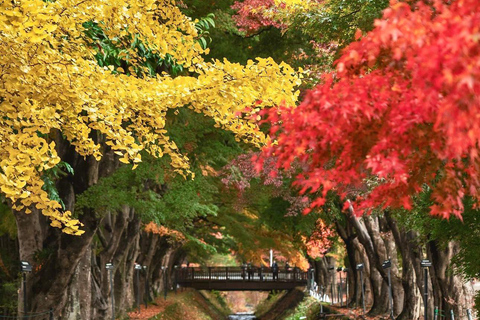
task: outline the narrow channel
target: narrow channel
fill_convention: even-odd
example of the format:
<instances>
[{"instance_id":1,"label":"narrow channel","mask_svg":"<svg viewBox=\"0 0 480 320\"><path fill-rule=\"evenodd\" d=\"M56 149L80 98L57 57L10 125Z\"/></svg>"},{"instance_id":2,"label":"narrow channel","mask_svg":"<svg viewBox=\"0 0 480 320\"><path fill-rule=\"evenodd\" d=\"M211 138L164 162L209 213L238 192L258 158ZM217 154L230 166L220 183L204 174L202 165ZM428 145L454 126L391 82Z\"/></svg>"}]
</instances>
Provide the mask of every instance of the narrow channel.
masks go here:
<instances>
[{"instance_id":1,"label":"narrow channel","mask_svg":"<svg viewBox=\"0 0 480 320\"><path fill-rule=\"evenodd\" d=\"M254 313L246 312L244 313L237 313L229 316L229 320L252 320L256 319Z\"/></svg>"}]
</instances>

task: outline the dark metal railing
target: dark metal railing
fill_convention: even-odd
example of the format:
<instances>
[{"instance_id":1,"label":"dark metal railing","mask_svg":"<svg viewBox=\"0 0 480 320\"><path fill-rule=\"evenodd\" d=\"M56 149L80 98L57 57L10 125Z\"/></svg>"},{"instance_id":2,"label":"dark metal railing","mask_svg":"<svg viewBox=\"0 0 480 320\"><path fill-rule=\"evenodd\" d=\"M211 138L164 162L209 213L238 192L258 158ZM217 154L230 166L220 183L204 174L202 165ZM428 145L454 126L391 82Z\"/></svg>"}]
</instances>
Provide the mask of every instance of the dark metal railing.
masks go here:
<instances>
[{"instance_id":1,"label":"dark metal railing","mask_svg":"<svg viewBox=\"0 0 480 320\"><path fill-rule=\"evenodd\" d=\"M183 282L202 281L271 281L294 282L306 282L308 279L308 273L295 268L291 268L287 269L283 268L275 272L275 269L264 267L254 267L250 268L246 267L205 267L201 268L188 267L184 268L176 268L176 282L180 284Z\"/></svg>"}]
</instances>

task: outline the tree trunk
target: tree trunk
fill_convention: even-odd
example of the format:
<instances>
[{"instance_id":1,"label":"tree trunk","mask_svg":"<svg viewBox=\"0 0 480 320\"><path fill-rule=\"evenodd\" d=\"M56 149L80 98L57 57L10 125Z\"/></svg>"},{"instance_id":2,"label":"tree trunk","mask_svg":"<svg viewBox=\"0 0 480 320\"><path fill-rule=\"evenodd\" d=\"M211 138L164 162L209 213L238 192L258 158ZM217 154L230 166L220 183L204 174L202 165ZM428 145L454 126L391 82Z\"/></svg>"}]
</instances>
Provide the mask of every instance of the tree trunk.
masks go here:
<instances>
[{"instance_id":1,"label":"tree trunk","mask_svg":"<svg viewBox=\"0 0 480 320\"><path fill-rule=\"evenodd\" d=\"M353 304L358 301L359 293L361 296L361 292L358 291L358 286L356 285L359 280L358 272L356 270L357 261L356 256L356 247L355 242L359 242L358 241L357 237L348 223L346 223L346 228L337 220L336 225L337 232L344 242L346 248L348 260L348 272L347 270L348 278L348 298L347 305L349 306Z\"/></svg>"},{"instance_id":2,"label":"tree trunk","mask_svg":"<svg viewBox=\"0 0 480 320\"><path fill-rule=\"evenodd\" d=\"M466 319L466 310L470 305L473 298L473 290L470 283L466 281L461 275L455 274L451 268L451 258L460 252L458 243L451 241L443 248L435 241L428 242L428 249L429 255L432 261L432 267L430 268L431 278L434 285L433 289L434 293L434 305L445 311L448 316L453 309L456 319Z\"/></svg>"},{"instance_id":3,"label":"tree trunk","mask_svg":"<svg viewBox=\"0 0 480 320\"><path fill-rule=\"evenodd\" d=\"M401 311L397 318L399 320L418 320L418 313L415 311L419 308L418 303L420 296L419 288L415 285L416 277L415 270L412 259L415 244L413 242L416 237L413 231L406 232L404 228L399 228L395 219L391 215L390 213L386 212L385 215L386 220L392 232L396 246L400 253L402 258L402 276L401 283L403 288L404 294L403 304L401 308Z\"/></svg>"},{"instance_id":4,"label":"tree trunk","mask_svg":"<svg viewBox=\"0 0 480 320\"><path fill-rule=\"evenodd\" d=\"M378 255L375 248L374 242L365 223L361 223L360 220L351 214L349 214L348 219L357 232L358 238L365 249L366 254L370 263L370 270L366 270L370 279L373 298L373 304L369 312L370 315L377 315L384 314L388 309L388 292L387 286L384 280L388 278L383 269ZM364 222L370 218L364 217ZM385 251L383 251L383 256L385 256Z\"/></svg>"},{"instance_id":5,"label":"tree trunk","mask_svg":"<svg viewBox=\"0 0 480 320\"><path fill-rule=\"evenodd\" d=\"M13 211L16 220L18 244L19 246L19 257L21 261L26 261L33 265L34 270L39 266L35 261L35 255L43 250L43 246L42 246L45 235L45 226L48 226L46 219L36 208L32 208L32 212L28 214L14 210ZM35 293L32 290L35 271L31 273L26 273L26 288L29 298L27 298L27 311L32 311L32 305L30 301ZM22 288L19 292L18 299L18 309L19 313L24 312L23 285Z\"/></svg>"}]
</instances>

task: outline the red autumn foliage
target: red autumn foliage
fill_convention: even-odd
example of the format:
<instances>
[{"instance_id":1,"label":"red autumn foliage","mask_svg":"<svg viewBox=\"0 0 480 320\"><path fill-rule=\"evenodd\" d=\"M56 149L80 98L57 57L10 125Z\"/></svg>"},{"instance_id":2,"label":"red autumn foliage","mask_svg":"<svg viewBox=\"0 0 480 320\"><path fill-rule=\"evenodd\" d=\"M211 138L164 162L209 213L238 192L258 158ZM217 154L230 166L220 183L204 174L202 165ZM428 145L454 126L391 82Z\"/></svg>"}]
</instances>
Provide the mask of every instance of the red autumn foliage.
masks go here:
<instances>
[{"instance_id":1,"label":"red autumn foliage","mask_svg":"<svg viewBox=\"0 0 480 320\"><path fill-rule=\"evenodd\" d=\"M383 19L375 21L375 28L364 37L348 46L336 64L336 72L324 75L321 84L307 94L301 105L295 108L283 107L266 111L279 145L269 145L264 151L265 156L275 155L278 168L288 168L295 158L306 168L295 180L303 193L312 192L317 199L311 206L321 206L328 191L333 189L345 198L352 189L365 189L365 179L374 176L379 177L371 191L356 199L355 203L361 210L376 206L412 208L411 195L419 192L426 183L433 188L431 214L447 218L453 215L460 217L463 210L462 198L471 196L478 200L480 181L479 139L480 134L480 15L478 0L457 0L450 2L419 2L415 4L394 1L384 12Z\"/></svg>"},{"instance_id":2,"label":"red autumn foliage","mask_svg":"<svg viewBox=\"0 0 480 320\"><path fill-rule=\"evenodd\" d=\"M238 12L232 17L241 31L244 31L248 34L253 33L259 29L263 27L274 26L272 27L280 28L282 27L282 23L272 18L268 17L265 13L269 10L274 10L276 6L274 0L246 0L242 2L237 1L230 7Z\"/></svg>"}]
</instances>

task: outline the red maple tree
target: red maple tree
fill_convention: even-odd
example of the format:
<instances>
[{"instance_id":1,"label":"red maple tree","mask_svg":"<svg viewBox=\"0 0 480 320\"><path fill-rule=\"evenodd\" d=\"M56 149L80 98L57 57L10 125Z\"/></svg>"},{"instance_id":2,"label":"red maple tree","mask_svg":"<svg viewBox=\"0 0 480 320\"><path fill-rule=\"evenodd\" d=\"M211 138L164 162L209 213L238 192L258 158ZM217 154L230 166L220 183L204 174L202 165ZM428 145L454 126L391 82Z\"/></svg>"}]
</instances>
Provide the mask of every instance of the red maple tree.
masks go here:
<instances>
[{"instance_id":1,"label":"red maple tree","mask_svg":"<svg viewBox=\"0 0 480 320\"><path fill-rule=\"evenodd\" d=\"M288 169L295 158L303 164L306 170L295 178L302 193L311 192L316 197L311 207L322 206L327 192L333 189L345 198L352 189L364 187L367 178L376 177L369 191L356 198L356 204L361 210L377 206L403 207L410 209L412 205L412 195L421 191L424 184L433 188L431 213L448 218L451 214L460 217L463 210L462 200L466 195L478 199L480 183L479 139L480 135L480 15L478 0L435 1L416 2L415 4L393 1L373 30L346 48L336 64L336 71L323 76L321 84L307 94L303 102L296 109L286 106L266 111L276 143L265 148L264 156L275 155L278 167Z\"/></svg>"}]
</instances>

